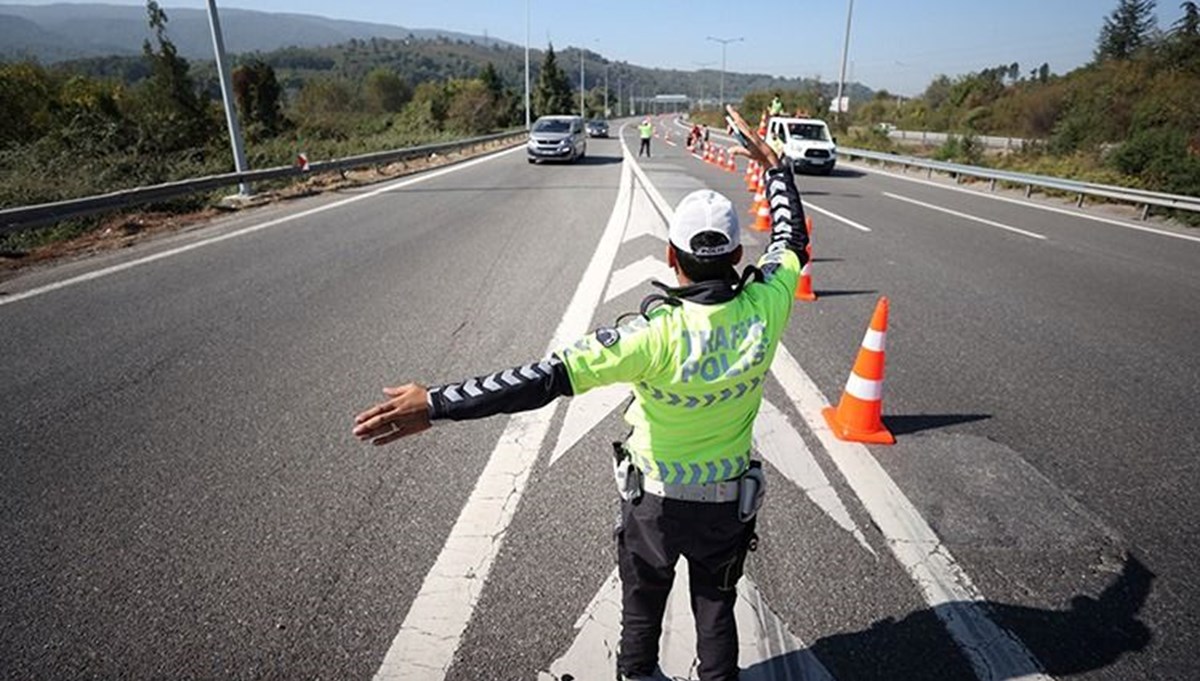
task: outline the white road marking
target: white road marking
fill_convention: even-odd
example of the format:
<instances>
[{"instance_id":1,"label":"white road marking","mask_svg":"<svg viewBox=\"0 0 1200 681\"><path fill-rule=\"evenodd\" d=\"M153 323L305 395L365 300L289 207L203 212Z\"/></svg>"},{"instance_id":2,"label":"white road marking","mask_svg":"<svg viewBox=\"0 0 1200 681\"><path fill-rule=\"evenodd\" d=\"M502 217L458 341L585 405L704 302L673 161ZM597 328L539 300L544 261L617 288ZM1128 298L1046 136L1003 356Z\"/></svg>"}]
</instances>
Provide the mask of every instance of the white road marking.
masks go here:
<instances>
[{"instance_id":1,"label":"white road marking","mask_svg":"<svg viewBox=\"0 0 1200 681\"><path fill-rule=\"evenodd\" d=\"M1046 236L980 217L910 198L888 192L883 192L884 196L936 211L964 219L999 228L1032 238L1044 240Z\"/></svg>"},{"instance_id":2,"label":"white road marking","mask_svg":"<svg viewBox=\"0 0 1200 681\"><path fill-rule=\"evenodd\" d=\"M604 299L606 303L621 295L630 291L652 280L657 280L671 285L675 285L675 275L672 269L664 262L653 256L647 256L619 270L613 272Z\"/></svg>"},{"instance_id":3,"label":"white road marking","mask_svg":"<svg viewBox=\"0 0 1200 681\"><path fill-rule=\"evenodd\" d=\"M490 161L521 150L523 146L513 148L388 184L368 192L263 223L254 225L133 260L97 270L15 294L0 298L0 306L13 303L81 283L93 280L210 245L246 235L337 208Z\"/></svg>"},{"instance_id":4,"label":"white road marking","mask_svg":"<svg viewBox=\"0 0 1200 681\"><path fill-rule=\"evenodd\" d=\"M786 624L772 611L751 579L744 577L737 585L738 596L735 606L739 643L738 665L744 670L739 678L745 681L833 681L833 677L806 645L788 631ZM615 668L620 629L621 603L621 586L618 571L614 569L575 624L578 634L565 654L552 663L548 672L539 672L538 681L555 681L569 675L579 679L608 678ZM678 681L696 680L696 643L694 621L690 608L688 571L685 558L678 563L663 622L663 633L660 645L660 665L666 676Z\"/></svg>"},{"instance_id":5,"label":"white road marking","mask_svg":"<svg viewBox=\"0 0 1200 681\"><path fill-rule=\"evenodd\" d=\"M827 405L823 394L781 343L772 366L773 373L810 429L817 437L884 537L892 554L909 575L968 660L979 679L1049 680L1023 643L988 617L982 595L924 519L865 446L839 440L831 433L820 411Z\"/></svg>"},{"instance_id":6,"label":"white road marking","mask_svg":"<svg viewBox=\"0 0 1200 681\"><path fill-rule=\"evenodd\" d=\"M832 218L861 231L866 232L871 232L871 229L859 223L825 209L818 207L809 200L802 198L802 202L805 207Z\"/></svg>"},{"instance_id":7,"label":"white road marking","mask_svg":"<svg viewBox=\"0 0 1200 681\"><path fill-rule=\"evenodd\" d=\"M1055 206L1045 205L1024 200L982 192L963 187L944 184L928 180L881 170L862 164L846 163L857 169L945 190L958 192L981 198L1005 202L1028 208L1046 211L1107 224L1143 232L1200 243L1200 237L1136 224L1112 218L1089 214Z\"/></svg>"},{"instance_id":8,"label":"white road marking","mask_svg":"<svg viewBox=\"0 0 1200 681\"><path fill-rule=\"evenodd\" d=\"M761 457L769 462L785 477L803 491L805 495L842 529L850 533L861 546L873 556L878 556L855 523L802 437L791 425L784 414L770 402L764 398L754 425L754 444Z\"/></svg>"},{"instance_id":9,"label":"white road marking","mask_svg":"<svg viewBox=\"0 0 1200 681\"><path fill-rule=\"evenodd\" d=\"M566 414L550 459L551 466L610 413L631 396L631 390L627 384L614 384L597 388L569 400Z\"/></svg>"},{"instance_id":10,"label":"white road marking","mask_svg":"<svg viewBox=\"0 0 1200 681\"><path fill-rule=\"evenodd\" d=\"M524 491L531 470L540 452L558 402L539 410L511 416L461 513L415 598L375 677L389 679L442 681L452 661ZM547 353L584 334L598 304L621 241L631 194L630 162L622 165L617 199L598 246L549 345ZM626 159L630 152L623 146Z\"/></svg>"},{"instance_id":11,"label":"white road marking","mask_svg":"<svg viewBox=\"0 0 1200 681\"><path fill-rule=\"evenodd\" d=\"M628 222L623 240L626 243L643 236L650 236L666 243L668 239L667 226L657 211L647 191L633 191L632 202Z\"/></svg>"}]
</instances>

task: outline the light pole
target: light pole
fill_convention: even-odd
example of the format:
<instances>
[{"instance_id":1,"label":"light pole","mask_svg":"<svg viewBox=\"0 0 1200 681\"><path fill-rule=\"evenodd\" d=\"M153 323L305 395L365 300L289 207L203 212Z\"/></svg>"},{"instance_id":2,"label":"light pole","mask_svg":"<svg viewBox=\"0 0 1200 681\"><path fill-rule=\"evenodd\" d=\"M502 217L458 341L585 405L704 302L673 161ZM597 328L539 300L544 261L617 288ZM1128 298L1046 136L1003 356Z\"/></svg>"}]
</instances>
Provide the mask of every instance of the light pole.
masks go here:
<instances>
[{"instance_id":1,"label":"light pole","mask_svg":"<svg viewBox=\"0 0 1200 681\"><path fill-rule=\"evenodd\" d=\"M698 101L700 106L700 110L704 111L704 102L703 78L698 72L699 88L699 96ZM702 62L694 61L693 64L701 69L709 67L715 64L715 62Z\"/></svg>"},{"instance_id":2,"label":"light pole","mask_svg":"<svg viewBox=\"0 0 1200 681\"><path fill-rule=\"evenodd\" d=\"M729 43L743 41L744 37L730 38L725 39L708 36L707 40L720 43L722 46L722 53L721 70L720 85L719 106L723 111L724 105L724 82L726 66L726 48Z\"/></svg>"},{"instance_id":3,"label":"light pole","mask_svg":"<svg viewBox=\"0 0 1200 681\"><path fill-rule=\"evenodd\" d=\"M530 85L530 66L529 53L530 31L530 0L526 0L526 28L524 62L524 77L525 91L524 95L525 113L525 126L528 131L531 127Z\"/></svg>"},{"instance_id":4,"label":"light pole","mask_svg":"<svg viewBox=\"0 0 1200 681\"><path fill-rule=\"evenodd\" d=\"M585 100L585 94L586 90L585 81L585 49L581 47L580 50L580 97L581 117L586 117Z\"/></svg>"},{"instance_id":5,"label":"light pole","mask_svg":"<svg viewBox=\"0 0 1200 681\"><path fill-rule=\"evenodd\" d=\"M223 101L235 164L235 168L238 173L243 173L248 171L243 145L242 136L233 99L230 77L230 68L225 56L225 50L215 0L208 0L207 4L216 62L221 88ZM239 193L244 196L250 195L251 191L250 185L242 181L239 185Z\"/></svg>"},{"instance_id":6,"label":"light pole","mask_svg":"<svg viewBox=\"0 0 1200 681\"><path fill-rule=\"evenodd\" d=\"M843 105L843 94L846 72L846 67L851 29L851 25L853 6L853 0L849 0L848 7L845 35L841 63L839 82L838 86L836 104L836 120L840 123Z\"/></svg>"}]
</instances>

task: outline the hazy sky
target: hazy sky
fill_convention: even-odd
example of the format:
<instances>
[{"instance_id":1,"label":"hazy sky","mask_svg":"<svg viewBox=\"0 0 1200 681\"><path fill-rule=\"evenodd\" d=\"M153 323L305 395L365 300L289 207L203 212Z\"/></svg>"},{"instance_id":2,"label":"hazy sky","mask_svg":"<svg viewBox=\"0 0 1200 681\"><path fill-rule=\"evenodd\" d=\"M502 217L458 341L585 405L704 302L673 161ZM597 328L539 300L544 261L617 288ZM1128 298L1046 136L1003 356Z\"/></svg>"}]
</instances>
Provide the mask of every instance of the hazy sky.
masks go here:
<instances>
[{"instance_id":1,"label":"hazy sky","mask_svg":"<svg viewBox=\"0 0 1200 681\"><path fill-rule=\"evenodd\" d=\"M705 38L746 38L726 47L728 70L787 76L818 76L830 82L837 79L846 20L847 0L794 0L784 3L649 0L593 2L529 0L531 45L543 48L550 39L557 48L582 45L609 58L646 66L689 70L721 67L722 46ZM1059 74L1090 60L1101 24L1118 0L855 0L847 78L900 94L919 94L937 73L955 75L1016 60L1025 73L1046 61ZM400 25L411 28L439 28L495 37L524 44L526 0L336 0L217 0L218 6L306 14ZM1159 1L1159 25L1166 29L1181 15L1180 0ZM206 0L160 0L163 7L205 8ZM29 0L19 3L0 0L1 4L52 4L47 0ZM114 4L145 4L138 0L108 0Z\"/></svg>"}]
</instances>

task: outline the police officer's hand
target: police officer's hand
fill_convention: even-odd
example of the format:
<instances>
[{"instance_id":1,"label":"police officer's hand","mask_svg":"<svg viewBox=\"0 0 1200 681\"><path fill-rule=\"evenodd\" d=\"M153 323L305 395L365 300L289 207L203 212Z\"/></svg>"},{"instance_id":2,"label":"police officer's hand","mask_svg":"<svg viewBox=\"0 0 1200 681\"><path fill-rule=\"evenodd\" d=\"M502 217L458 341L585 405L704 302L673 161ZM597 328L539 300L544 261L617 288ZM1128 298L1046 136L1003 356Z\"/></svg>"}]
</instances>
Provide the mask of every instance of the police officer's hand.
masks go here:
<instances>
[{"instance_id":1,"label":"police officer's hand","mask_svg":"<svg viewBox=\"0 0 1200 681\"><path fill-rule=\"evenodd\" d=\"M354 436L363 441L370 441L374 445L384 445L399 439L428 429L431 425L428 412L427 393L425 386L412 383L395 388L384 388L383 393L391 398L355 416Z\"/></svg>"},{"instance_id":2,"label":"police officer's hand","mask_svg":"<svg viewBox=\"0 0 1200 681\"><path fill-rule=\"evenodd\" d=\"M744 156L756 161L765 168L774 168L780 164L779 157L771 147L757 135L756 131L750 126L732 105L726 105L728 114L750 145L744 147L740 146L730 149L731 153Z\"/></svg>"}]
</instances>

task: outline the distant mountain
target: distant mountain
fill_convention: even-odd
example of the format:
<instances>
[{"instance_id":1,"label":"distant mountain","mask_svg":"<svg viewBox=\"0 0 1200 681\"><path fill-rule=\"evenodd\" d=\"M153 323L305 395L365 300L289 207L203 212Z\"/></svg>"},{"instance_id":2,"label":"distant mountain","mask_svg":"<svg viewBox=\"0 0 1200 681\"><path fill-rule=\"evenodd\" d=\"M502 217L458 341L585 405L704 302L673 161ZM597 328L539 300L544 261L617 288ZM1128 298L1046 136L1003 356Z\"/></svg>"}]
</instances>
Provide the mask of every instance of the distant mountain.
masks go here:
<instances>
[{"instance_id":1,"label":"distant mountain","mask_svg":"<svg viewBox=\"0 0 1200 681\"><path fill-rule=\"evenodd\" d=\"M56 4L43 6L23 5L0 5L0 58L34 58L45 63L88 57L140 54L143 41L151 37L145 7L96 4ZM400 40L408 38L461 40L485 46L511 44L496 39L433 29L413 29L391 25L330 19L311 15L270 13L229 8L222 8L220 14L226 49L232 53L267 51L288 47L313 47L340 44L354 39L365 40L373 37ZM207 14L205 10L164 7L168 20L168 34L182 56L191 59L212 59L212 44Z\"/></svg>"},{"instance_id":2,"label":"distant mountain","mask_svg":"<svg viewBox=\"0 0 1200 681\"><path fill-rule=\"evenodd\" d=\"M278 14L228 8L220 11L226 47L231 54L255 53L278 70L281 83L289 90L297 90L309 78L330 76L360 79L376 66L395 70L411 83L477 76L486 63L492 63L507 86L520 90L523 81L524 47L494 39L433 29L416 29L295 14ZM145 65L140 58L143 41L151 37L144 7L95 4L59 4L42 6L0 5L0 59L34 58L45 63L65 63L66 68L98 77L113 77L132 82L146 75ZM657 94L685 94L713 104L722 80L719 70L690 71L652 68L609 60L589 49L585 51L587 88L601 87L607 67L611 95L651 97ZM215 83L210 31L206 11L166 7L168 36L206 83ZM818 84L812 79L729 72L724 75L727 98L734 101L749 91L810 89ZM580 49L568 47L557 50L558 59L573 87L578 87ZM857 102L871 97L873 91L857 83L849 83L848 95ZM540 49L531 50L534 83L544 54ZM837 84L820 83L823 94L832 99Z\"/></svg>"}]
</instances>

